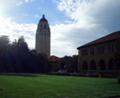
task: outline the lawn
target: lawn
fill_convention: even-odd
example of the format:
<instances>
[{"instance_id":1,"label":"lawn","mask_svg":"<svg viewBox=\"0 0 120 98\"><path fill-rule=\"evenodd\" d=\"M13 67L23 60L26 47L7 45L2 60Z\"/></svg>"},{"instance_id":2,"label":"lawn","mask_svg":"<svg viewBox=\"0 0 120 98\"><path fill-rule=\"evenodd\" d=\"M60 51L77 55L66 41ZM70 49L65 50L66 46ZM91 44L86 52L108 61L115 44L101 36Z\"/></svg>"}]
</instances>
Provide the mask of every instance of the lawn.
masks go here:
<instances>
[{"instance_id":1,"label":"lawn","mask_svg":"<svg viewBox=\"0 0 120 98\"><path fill-rule=\"evenodd\" d=\"M0 98L102 98L108 96L120 95L120 84L118 84L116 79L97 78L83 77L62 76L58 76L42 75L37 75L36 77L30 76L10 76L0 75Z\"/></svg>"}]
</instances>

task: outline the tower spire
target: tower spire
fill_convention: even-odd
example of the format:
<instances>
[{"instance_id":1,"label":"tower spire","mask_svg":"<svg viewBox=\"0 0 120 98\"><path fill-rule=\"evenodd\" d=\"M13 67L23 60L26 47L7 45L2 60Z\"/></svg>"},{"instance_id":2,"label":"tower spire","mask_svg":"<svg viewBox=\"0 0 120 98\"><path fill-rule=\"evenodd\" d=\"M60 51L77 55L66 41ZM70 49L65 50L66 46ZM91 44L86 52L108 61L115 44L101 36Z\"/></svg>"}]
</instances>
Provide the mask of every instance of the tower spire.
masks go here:
<instances>
[{"instance_id":1,"label":"tower spire","mask_svg":"<svg viewBox=\"0 0 120 98\"><path fill-rule=\"evenodd\" d=\"M45 15L43 13L42 18L45 19Z\"/></svg>"}]
</instances>

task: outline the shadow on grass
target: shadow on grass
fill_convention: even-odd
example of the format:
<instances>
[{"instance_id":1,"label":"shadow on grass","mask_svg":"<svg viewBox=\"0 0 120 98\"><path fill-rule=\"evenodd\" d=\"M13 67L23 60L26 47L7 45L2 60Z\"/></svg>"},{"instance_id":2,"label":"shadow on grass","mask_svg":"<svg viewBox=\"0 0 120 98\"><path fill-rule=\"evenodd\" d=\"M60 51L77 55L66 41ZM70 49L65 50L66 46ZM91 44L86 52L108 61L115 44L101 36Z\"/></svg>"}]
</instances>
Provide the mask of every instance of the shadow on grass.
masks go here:
<instances>
[{"instance_id":1,"label":"shadow on grass","mask_svg":"<svg viewBox=\"0 0 120 98\"><path fill-rule=\"evenodd\" d=\"M37 74L25 73L0 73L0 75L13 76L17 76L30 77L37 77L38 75Z\"/></svg>"},{"instance_id":2,"label":"shadow on grass","mask_svg":"<svg viewBox=\"0 0 120 98\"><path fill-rule=\"evenodd\" d=\"M117 96L113 96L103 97L101 98L120 98L120 95L115 95Z\"/></svg>"}]
</instances>

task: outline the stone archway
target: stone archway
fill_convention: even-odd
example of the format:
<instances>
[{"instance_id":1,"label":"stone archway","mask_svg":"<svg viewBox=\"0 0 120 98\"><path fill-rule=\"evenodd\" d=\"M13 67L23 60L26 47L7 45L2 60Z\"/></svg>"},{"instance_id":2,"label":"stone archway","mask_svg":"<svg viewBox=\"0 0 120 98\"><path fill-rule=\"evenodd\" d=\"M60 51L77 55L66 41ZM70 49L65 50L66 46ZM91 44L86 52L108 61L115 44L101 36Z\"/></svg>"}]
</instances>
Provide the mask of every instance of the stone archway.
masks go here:
<instances>
[{"instance_id":1,"label":"stone archway","mask_svg":"<svg viewBox=\"0 0 120 98\"><path fill-rule=\"evenodd\" d=\"M114 70L115 68L113 58L111 58L110 60L109 58L108 65L108 69L110 70Z\"/></svg>"},{"instance_id":2,"label":"stone archway","mask_svg":"<svg viewBox=\"0 0 120 98\"><path fill-rule=\"evenodd\" d=\"M87 61L83 61L82 68L84 70L88 70L88 65Z\"/></svg>"},{"instance_id":3,"label":"stone archway","mask_svg":"<svg viewBox=\"0 0 120 98\"><path fill-rule=\"evenodd\" d=\"M96 70L96 62L93 60L91 60L89 66L91 71L92 70Z\"/></svg>"},{"instance_id":4,"label":"stone archway","mask_svg":"<svg viewBox=\"0 0 120 98\"><path fill-rule=\"evenodd\" d=\"M100 70L106 70L106 64L105 60L101 60L103 59L100 60L98 65Z\"/></svg>"}]
</instances>

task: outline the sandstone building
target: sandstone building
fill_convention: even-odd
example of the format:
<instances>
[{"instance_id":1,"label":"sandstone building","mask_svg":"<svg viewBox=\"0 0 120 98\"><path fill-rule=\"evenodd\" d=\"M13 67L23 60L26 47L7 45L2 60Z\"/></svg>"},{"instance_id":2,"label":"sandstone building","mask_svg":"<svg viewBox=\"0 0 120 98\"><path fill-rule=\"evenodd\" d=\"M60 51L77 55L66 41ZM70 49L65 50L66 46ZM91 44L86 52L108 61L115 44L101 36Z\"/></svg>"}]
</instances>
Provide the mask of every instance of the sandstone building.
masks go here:
<instances>
[{"instance_id":1,"label":"sandstone building","mask_svg":"<svg viewBox=\"0 0 120 98\"><path fill-rule=\"evenodd\" d=\"M117 60L116 62L116 53L120 51L118 49L117 47L119 43L118 42L120 39L120 31L116 32L114 32L108 35L91 42L88 43L84 45L77 48L79 53L78 62L78 66L79 72L83 75L109 75L107 76L111 75L116 76L118 73L120 69L120 61L119 59L119 64L116 64Z\"/></svg>"},{"instance_id":2,"label":"sandstone building","mask_svg":"<svg viewBox=\"0 0 120 98\"><path fill-rule=\"evenodd\" d=\"M38 26L36 32L36 41L35 46L37 53L45 54L46 56L50 56L50 28L47 20L44 15L43 15L38 24Z\"/></svg>"}]
</instances>

